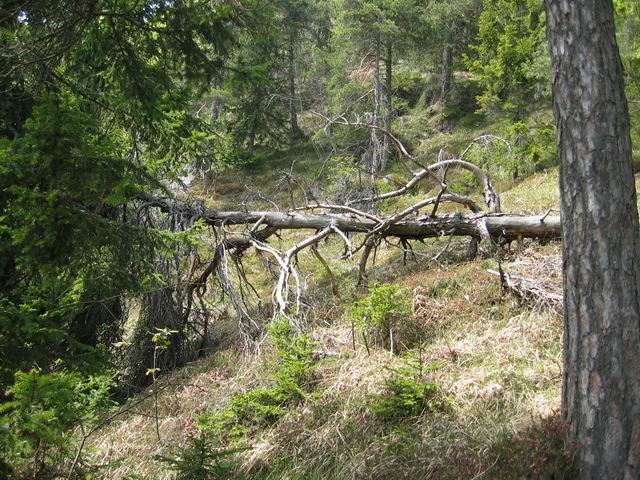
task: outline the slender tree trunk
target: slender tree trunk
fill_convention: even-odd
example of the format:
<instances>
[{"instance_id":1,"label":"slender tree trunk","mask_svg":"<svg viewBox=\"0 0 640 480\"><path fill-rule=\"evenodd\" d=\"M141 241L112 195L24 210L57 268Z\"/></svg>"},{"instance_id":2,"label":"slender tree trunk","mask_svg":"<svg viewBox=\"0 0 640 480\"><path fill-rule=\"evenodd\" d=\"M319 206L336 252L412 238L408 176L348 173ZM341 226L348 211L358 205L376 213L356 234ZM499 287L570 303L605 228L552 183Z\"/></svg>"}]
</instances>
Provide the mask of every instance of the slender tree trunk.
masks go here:
<instances>
[{"instance_id":1,"label":"slender tree trunk","mask_svg":"<svg viewBox=\"0 0 640 480\"><path fill-rule=\"evenodd\" d=\"M623 72L615 35L613 6L611 0L545 0L553 69L554 110L558 127L564 274L565 322L564 346L563 413L569 426L569 438L577 442L579 462L583 479L640 479L640 250L639 227L632 162L628 107L624 94Z\"/></svg>"},{"instance_id":2,"label":"slender tree trunk","mask_svg":"<svg viewBox=\"0 0 640 480\"><path fill-rule=\"evenodd\" d=\"M217 95L215 95L212 101L211 108L211 117L210 121L212 126L216 124L219 117L221 106L221 98Z\"/></svg>"},{"instance_id":3,"label":"slender tree trunk","mask_svg":"<svg viewBox=\"0 0 640 480\"><path fill-rule=\"evenodd\" d=\"M301 132L298 124L296 102L295 51L295 36L292 30L289 34L288 45L288 60L289 94L289 105L290 127L292 137L299 136Z\"/></svg>"},{"instance_id":4,"label":"slender tree trunk","mask_svg":"<svg viewBox=\"0 0 640 480\"><path fill-rule=\"evenodd\" d=\"M221 98L218 91L221 87L222 83L221 79L216 79L214 85L216 91L212 101L211 108L211 113L210 122L213 127L216 124L219 118L221 107Z\"/></svg>"},{"instance_id":5,"label":"slender tree trunk","mask_svg":"<svg viewBox=\"0 0 640 480\"><path fill-rule=\"evenodd\" d=\"M385 131L384 138L384 142L380 170L384 171L391 155L391 151L392 141L390 137L386 132L390 132L391 130L394 113L393 110L392 93L392 43L388 42L386 46L387 51L385 58L385 108L384 127Z\"/></svg>"},{"instance_id":6,"label":"slender tree trunk","mask_svg":"<svg viewBox=\"0 0 640 480\"><path fill-rule=\"evenodd\" d=\"M248 144L247 148L246 153L248 156L252 156L254 153L256 144L257 130L257 126L254 119L253 119L251 129L249 133L248 140Z\"/></svg>"},{"instance_id":7,"label":"slender tree trunk","mask_svg":"<svg viewBox=\"0 0 640 480\"><path fill-rule=\"evenodd\" d=\"M383 146L380 140L381 135L379 130L380 124L380 115L382 99L382 91L380 70L381 52L381 45L380 36L378 33L375 38L375 54L374 77L374 105L372 123L375 128L371 129L372 156L371 159L370 172L373 179L380 171Z\"/></svg>"},{"instance_id":8,"label":"slender tree trunk","mask_svg":"<svg viewBox=\"0 0 640 480\"><path fill-rule=\"evenodd\" d=\"M443 103L450 92L452 86L453 70L452 49L450 45L446 44L443 49L443 65L442 80L441 99Z\"/></svg>"}]
</instances>

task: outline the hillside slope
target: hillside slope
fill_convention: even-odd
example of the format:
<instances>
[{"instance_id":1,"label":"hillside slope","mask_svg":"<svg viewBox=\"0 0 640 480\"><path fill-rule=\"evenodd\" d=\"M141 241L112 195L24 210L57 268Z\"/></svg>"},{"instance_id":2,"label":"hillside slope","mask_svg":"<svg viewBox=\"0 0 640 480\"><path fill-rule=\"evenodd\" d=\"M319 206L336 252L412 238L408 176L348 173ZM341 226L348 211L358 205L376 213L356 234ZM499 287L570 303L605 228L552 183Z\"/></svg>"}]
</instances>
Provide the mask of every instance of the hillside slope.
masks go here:
<instances>
[{"instance_id":1,"label":"hillside slope","mask_svg":"<svg viewBox=\"0 0 640 480\"><path fill-rule=\"evenodd\" d=\"M556 304L545 302L545 293L560 294L559 244L526 244L523 250L507 253L502 263L506 271L532 279L544 294L525 299L501 290L498 278L487 271L497 268L495 258L488 250L476 261L464 261L465 240L428 242L403 266L403 254L392 248L382 248L370 273L374 281L398 286L413 306L400 320L420 330L420 336L403 355L392 354L384 344L362 335L360 327L353 327L348 305L368 295L352 285L355 265L333 260L341 298L332 296L326 275L309 253L300 258L301 271L312 272L305 301L310 304L309 327L313 353L307 366L313 379L300 397L283 399L284 410L270 417L261 410L265 402L243 410L252 414L250 421L233 420L241 433L231 436L216 429L216 422L249 394L277 387L279 353L268 336L257 356L233 346L165 377L131 405L148 396L91 440L92 457L101 466L101 478L176 478L176 471L158 456L172 457L174 467L183 457L193 464L198 439L206 438L211 448L249 447L220 462L230 467L221 478L234 474L241 478L468 478L491 471L486 478L539 478L568 469L570 454L562 448L561 427L557 420L561 379L561 318ZM539 213L558 206L557 174L554 170L530 177L502 195L505 210ZM416 410L416 384L433 386L434 398ZM158 417L156 422L153 388L158 389ZM270 280L264 277L261 288L267 288ZM326 247L338 253L339 245Z\"/></svg>"}]
</instances>

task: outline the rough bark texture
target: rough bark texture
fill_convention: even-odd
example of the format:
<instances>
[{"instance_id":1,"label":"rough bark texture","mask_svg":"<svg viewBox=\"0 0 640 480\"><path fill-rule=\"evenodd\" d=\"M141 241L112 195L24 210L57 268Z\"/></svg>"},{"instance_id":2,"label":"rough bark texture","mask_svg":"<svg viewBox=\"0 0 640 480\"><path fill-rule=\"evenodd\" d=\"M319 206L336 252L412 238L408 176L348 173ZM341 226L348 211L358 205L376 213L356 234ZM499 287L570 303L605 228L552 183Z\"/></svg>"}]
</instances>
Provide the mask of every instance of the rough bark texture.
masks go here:
<instances>
[{"instance_id":1,"label":"rough bark texture","mask_svg":"<svg viewBox=\"0 0 640 480\"><path fill-rule=\"evenodd\" d=\"M301 132L298 124L296 102L295 62L295 35L290 31L288 43L288 61L289 105L290 127L292 136L298 136Z\"/></svg>"},{"instance_id":2,"label":"rough bark texture","mask_svg":"<svg viewBox=\"0 0 640 480\"><path fill-rule=\"evenodd\" d=\"M443 102L444 102L449 93L451 89L453 74L453 68L452 49L450 45L445 45L443 49L443 66L442 79L441 98Z\"/></svg>"},{"instance_id":3,"label":"rough bark texture","mask_svg":"<svg viewBox=\"0 0 640 480\"><path fill-rule=\"evenodd\" d=\"M552 54L554 107L558 130L564 269L565 324L564 351L563 413L568 423L570 438L579 444L578 458L583 479L639 479L640 475L640 251L638 215L632 166L628 108L624 93L623 72L615 37L613 8L611 0L546 0L548 35Z\"/></svg>"},{"instance_id":4,"label":"rough bark texture","mask_svg":"<svg viewBox=\"0 0 640 480\"><path fill-rule=\"evenodd\" d=\"M392 63L393 59L392 54L393 51L391 42L388 42L386 46L385 67L385 105L384 128L385 132L391 132L392 123L394 114L393 107L392 77L393 67ZM380 171L384 171L391 155L392 141L389 134L385 133Z\"/></svg>"}]
</instances>

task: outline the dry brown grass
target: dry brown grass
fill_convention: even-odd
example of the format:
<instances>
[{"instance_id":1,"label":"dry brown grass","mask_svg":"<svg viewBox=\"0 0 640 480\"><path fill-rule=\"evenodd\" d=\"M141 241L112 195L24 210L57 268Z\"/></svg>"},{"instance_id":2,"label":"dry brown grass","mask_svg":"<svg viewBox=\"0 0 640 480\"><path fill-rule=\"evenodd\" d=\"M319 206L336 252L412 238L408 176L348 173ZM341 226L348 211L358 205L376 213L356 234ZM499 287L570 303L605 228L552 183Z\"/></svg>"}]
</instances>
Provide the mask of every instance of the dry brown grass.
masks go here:
<instances>
[{"instance_id":1,"label":"dry brown grass","mask_svg":"<svg viewBox=\"0 0 640 480\"><path fill-rule=\"evenodd\" d=\"M306 478L314 472L321 478L466 478L457 469L474 462L483 466L483 453L506 433L525 429L536 419L551 416L559 408L561 323L557 314L550 311L529 311L511 297L502 297L494 279L484 271L479 261L443 273L433 270L406 278L406 286L421 285L427 290L442 281L461 282L445 296L433 298L448 324L435 332L422 353L426 363L438 362L440 366L431 377L450 398L453 409L451 413L438 416L412 419L399 430L390 429L371 414L366 405L370 394L378 392L389 366L398 367L403 362L387 352L377 351L368 356L362 345L352 352L349 328L332 329L321 334L322 338L336 336L332 344L339 346L341 357L326 363L322 369L321 393L254 440L256 449L244 460L247 471L275 466L286 460L286 478ZM460 464L461 451L475 457Z\"/></svg>"},{"instance_id":2,"label":"dry brown grass","mask_svg":"<svg viewBox=\"0 0 640 480\"><path fill-rule=\"evenodd\" d=\"M407 419L393 426L378 419L368 407L371 394L379 393L389 368L403 365L402 360L381 349L372 349L369 356L359 334L353 351L351 326L345 319L345 306L364 293L353 286L358 263L338 260L343 248L341 242L332 240L320 247L335 272L341 297L332 296L323 267L308 253L299 254L299 268L309 288L304 295L310 331L322 350L336 354L322 360L317 372L319 380L315 392L272 427L252 433L247 441L253 448L240 456L243 478L315 478L322 479L398 478L469 479L485 471L493 472L501 465L493 446L536 425L536 419L551 417L558 408L560 388L562 324L558 313L501 292L498 279L486 271L497 266L491 258L470 262L462 261L467 241L454 239L438 264L428 259L443 249L447 241L431 241L417 249L425 255L403 267L401 251L381 247L369 271L372 280L395 283L425 298L419 315L423 326L423 362L440 365L429 376L447 396L451 407L447 412ZM170 384L159 395L160 442L156 439L153 396L94 436L90 442L91 462L103 465L101 478L121 479L134 474L144 478L169 479L173 475L154 458L184 444L199 413L222 410L234 393L264 385L270 353L267 341L261 357L248 356L233 347L163 378L160 385ZM554 293L560 288L558 244L543 247L530 243L526 249L505 259L502 267L513 274L532 278ZM521 183L513 194L503 197L507 206L516 210L542 212L556 204L555 172ZM252 254L247 256L246 270L266 303L274 281ZM274 238L273 245L283 250L305 234L288 232L281 241ZM482 478L518 478L488 474ZM235 189L233 180L220 187Z\"/></svg>"},{"instance_id":3,"label":"dry brown grass","mask_svg":"<svg viewBox=\"0 0 640 480\"><path fill-rule=\"evenodd\" d=\"M203 412L223 407L233 393L241 391L259 382L263 366L261 360L245 355L242 351L230 349L203 361L197 362L161 379L158 384L139 394L148 398L131 411L124 414L90 440L88 450L93 452L92 462L105 466L103 478L119 479L134 474L144 478L165 479L172 478L171 473L155 459L156 455L166 453L167 447L173 448L183 446L188 435L194 427L194 418ZM153 388L159 389L158 401L160 442L156 435Z\"/></svg>"}]
</instances>

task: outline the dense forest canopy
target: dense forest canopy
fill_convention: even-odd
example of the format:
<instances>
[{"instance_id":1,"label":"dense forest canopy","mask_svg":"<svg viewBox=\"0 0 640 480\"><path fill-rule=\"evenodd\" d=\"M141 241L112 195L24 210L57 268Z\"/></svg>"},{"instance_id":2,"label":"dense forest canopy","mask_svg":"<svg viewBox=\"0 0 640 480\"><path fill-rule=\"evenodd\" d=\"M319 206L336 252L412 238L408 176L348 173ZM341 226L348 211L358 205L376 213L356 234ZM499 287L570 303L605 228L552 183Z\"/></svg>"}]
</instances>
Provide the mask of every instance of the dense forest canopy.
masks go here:
<instances>
[{"instance_id":1,"label":"dense forest canopy","mask_svg":"<svg viewBox=\"0 0 640 480\"><path fill-rule=\"evenodd\" d=\"M5 0L0 6L0 389L0 478L103 478L83 448L89 436L108 423L112 411L173 370L215 352L224 342L213 317L233 320L232 338L248 355L258 352L269 327L284 365L275 377L277 404L257 404L275 410L307 396L312 382L306 362L318 352L305 335L305 274L297 269L298 253L309 248L336 295L342 290L319 248L330 237L340 243L336 259L358 258L349 285L374 291L368 298L354 297L356 316L388 326L379 341L394 354L400 349L383 308L408 315L407 305L392 286L375 296L377 285L367 275L379 249L399 247L406 262L418 244L449 237L444 251L430 257L438 266L454 235L470 237L461 251L470 257L497 258L502 287L518 289L502 271L501 252L526 238L559 238L561 222L551 210L535 217L513 216L500 204L498 190L557 166L556 128L551 115L552 79L544 0L273 0ZM639 137L637 104L640 100L640 4L632 0L613 1L633 141ZM218 460L198 478L230 478ZM270 287L266 297L251 275L260 269ZM224 177L237 180L236 191L224 192ZM280 245L274 246L279 230L293 230ZM277 182L268 185L269 172L278 170ZM241 260L255 250L248 267ZM185 472L178 460L168 463ZM240 184L246 174L253 184Z\"/></svg>"}]
</instances>

